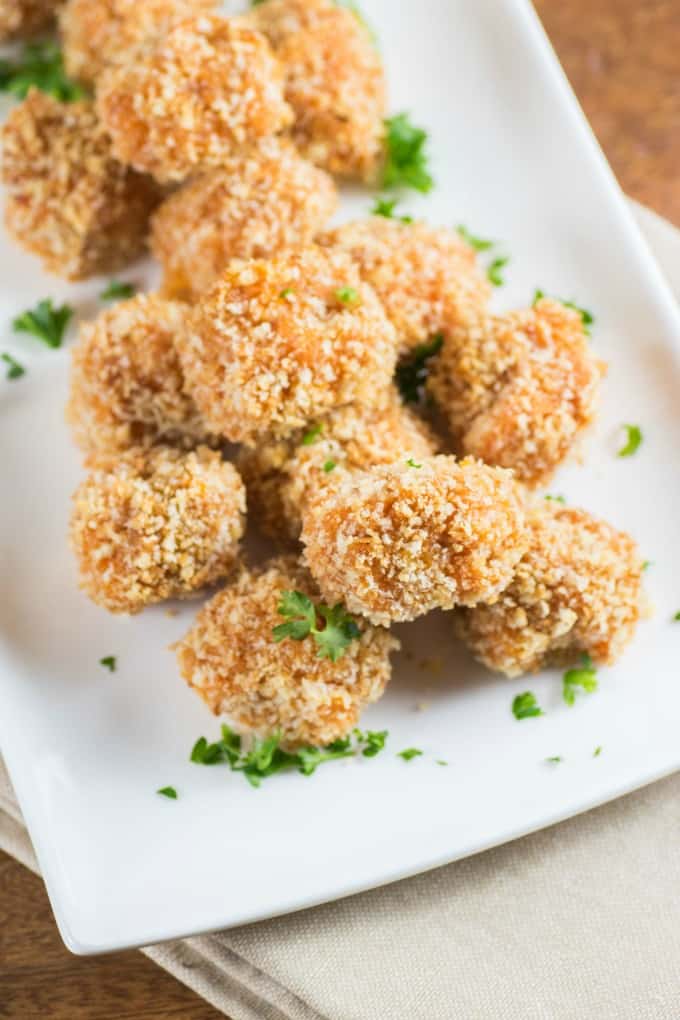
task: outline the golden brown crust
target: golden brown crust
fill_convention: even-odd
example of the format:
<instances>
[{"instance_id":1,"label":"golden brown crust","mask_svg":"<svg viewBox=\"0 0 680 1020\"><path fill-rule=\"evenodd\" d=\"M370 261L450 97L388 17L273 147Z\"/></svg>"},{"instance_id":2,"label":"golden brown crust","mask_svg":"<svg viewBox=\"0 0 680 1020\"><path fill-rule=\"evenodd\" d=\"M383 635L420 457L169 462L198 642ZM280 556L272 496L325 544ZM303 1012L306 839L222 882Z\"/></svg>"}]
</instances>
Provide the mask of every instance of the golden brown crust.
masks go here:
<instances>
[{"instance_id":1,"label":"golden brown crust","mask_svg":"<svg viewBox=\"0 0 680 1020\"><path fill-rule=\"evenodd\" d=\"M203 446L186 455L173 448L158 447L148 451L133 450L121 456L104 455L95 460L94 469L74 494L69 537L79 565L80 584L92 600L114 613L136 613L149 604L192 593L228 575L236 561L239 540L244 530L245 490L237 471L215 452Z\"/></svg>"},{"instance_id":2,"label":"golden brown crust","mask_svg":"<svg viewBox=\"0 0 680 1020\"><path fill-rule=\"evenodd\" d=\"M21 38L29 38L37 33L50 26L62 0L0 0L0 41Z\"/></svg>"},{"instance_id":3,"label":"golden brown crust","mask_svg":"<svg viewBox=\"0 0 680 1020\"><path fill-rule=\"evenodd\" d=\"M270 260L254 260L231 263L215 286L196 307L191 329L180 345L180 356L188 387L210 428L234 442L253 443L265 435L284 436L344 404L378 407L386 404L396 358L395 333L372 289L361 282L356 268L346 255L312 247L284 253ZM338 294L349 287L349 299L343 302Z\"/></svg>"},{"instance_id":4,"label":"golden brown crust","mask_svg":"<svg viewBox=\"0 0 680 1020\"><path fill-rule=\"evenodd\" d=\"M344 600L349 609L378 624L410 620L436 608L449 609L457 605L471 605L496 598L512 579L513 571L527 545L522 493L509 472L486 466L470 459L458 462L451 456L437 456L422 460L420 468L401 463L348 475L337 488L322 491L307 507L303 519L304 558L327 601Z\"/></svg>"},{"instance_id":5,"label":"golden brown crust","mask_svg":"<svg viewBox=\"0 0 680 1020\"><path fill-rule=\"evenodd\" d=\"M159 181L183 180L189 176L219 166L236 151L284 129L293 115L283 99L280 69L264 36L234 21L221 17L206 15L180 20L165 36L130 63L106 71L98 81L97 109L112 138L114 154L122 161L151 174Z\"/></svg>"},{"instance_id":6,"label":"golden brown crust","mask_svg":"<svg viewBox=\"0 0 680 1020\"><path fill-rule=\"evenodd\" d=\"M214 10L218 0L95 0L67 0L60 13L59 25L62 38L65 67L68 75L91 85L109 67L131 61L137 52L160 38L175 22L191 14Z\"/></svg>"},{"instance_id":7,"label":"golden brown crust","mask_svg":"<svg viewBox=\"0 0 680 1020\"><path fill-rule=\"evenodd\" d=\"M476 656L488 667L514 677L553 664L569 664L586 652L596 663L611 664L617 660L630 640L643 611L642 560L632 537L584 511L547 502L534 508L528 517L530 545L516 569L513 581L493 605L481 605L457 612L456 630Z\"/></svg>"},{"instance_id":8,"label":"golden brown crust","mask_svg":"<svg viewBox=\"0 0 680 1020\"><path fill-rule=\"evenodd\" d=\"M188 449L204 443L215 446L215 438L209 434L192 398L187 394L176 348L177 337L187 329L188 311L185 306L148 294L118 303L81 328L79 341L72 351L71 387L67 413L77 443L85 451L116 452L132 447L163 443Z\"/></svg>"},{"instance_id":9,"label":"golden brown crust","mask_svg":"<svg viewBox=\"0 0 680 1020\"><path fill-rule=\"evenodd\" d=\"M318 243L347 252L359 266L363 279L373 286L397 332L402 352L431 339L437 334L449 331L472 315L482 313L490 298L491 286L479 266L475 251L453 231L445 228L433 228L422 222L407 224L385 217L375 216L364 220L354 221L325 232L318 239Z\"/></svg>"},{"instance_id":10,"label":"golden brown crust","mask_svg":"<svg viewBox=\"0 0 680 1020\"><path fill-rule=\"evenodd\" d=\"M514 469L517 479L531 486L543 485L573 450L596 416L600 380L606 367L590 351L580 314L555 301L543 299L532 308L500 316L476 316L448 333L428 377L428 391L447 418L454 438L465 452L492 464Z\"/></svg>"},{"instance_id":11,"label":"golden brown crust","mask_svg":"<svg viewBox=\"0 0 680 1020\"><path fill-rule=\"evenodd\" d=\"M39 256L49 270L68 279L74 280L123 267L145 249L149 216L160 196L156 185L148 178L119 163L112 154L110 141L97 119L93 104L88 101L62 103L33 88L25 100L10 113L2 132L2 179L7 191L5 221L8 231L27 250Z\"/></svg>"},{"instance_id":12,"label":"golden brown crust","mask_svg":"<svg viewBox=\"0 0 680 1020\"><path fill-rule=\"evenodd\" d=\"M164 268L164 293L194 302L210 287L232 258L269 258L284 249L307 244L332 215L337 205L337 193L331 178L298 155L291 143L270 138L256 149L227 160L223 166L187 183L164 202L152 218L151 248Z\"/></svg>"},{"instance_id":13,"label":"golden brown crust","mask_svg":"<svg viewBox=\"0 0 680 1020\"><path fill-rule=\"evenodd\" d=\"M292 749L307 745L323 746L349 733L358 721L362 707L380 698L390 677L389 653L400 645L387 632L358 621L363 636L351 642L338 662L319 658L313 639L274 641L272 630L283 621L276 612L283 590L298 590L315 600L319 594L310 576L293 558L281 558L254 573L245 571L204 606L187 636L175 646L182 675L216 714L227 714L239 731L263 737L280 731L284 748Z\"/></svg>"}]
</instances>

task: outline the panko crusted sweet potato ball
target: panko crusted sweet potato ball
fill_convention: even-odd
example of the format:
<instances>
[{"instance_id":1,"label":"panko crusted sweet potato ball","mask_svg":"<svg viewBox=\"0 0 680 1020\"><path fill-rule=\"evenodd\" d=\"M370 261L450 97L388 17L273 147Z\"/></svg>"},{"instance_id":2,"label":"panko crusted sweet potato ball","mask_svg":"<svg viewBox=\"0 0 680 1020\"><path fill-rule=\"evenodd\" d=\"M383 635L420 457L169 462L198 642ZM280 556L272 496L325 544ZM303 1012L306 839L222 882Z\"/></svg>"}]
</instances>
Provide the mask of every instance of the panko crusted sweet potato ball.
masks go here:
<instances>
[{"instance_id":1,"label":"panko crusted sweet potato ball","mask_svg":"<svg viewBox=\"0 0 680 1020\"><path fill-rule=\"evenodd\" d=\"M441 352L434 361L428 379L428 389L449 424L453 436L464 452L489 463L513 469L517 478L531 487L546 483L573 450L596 415L600 381L606 366L590 350L580 314L559 302L543 298L535 307L501 316L471 316L466 323L445 334Z\"/></svg>"},{"instance_id":2,"label":"panko crusted sweet potato ball","mask_svg":"<svg viewBox=\"0 0 680 1020\"><path fill-rule=\"evenodd\" d=\"M135 446L147 446L160 443L189 448L205 443L214 444L192 398L186 393L176 345L178 337L186 330L188 311L185 305L148 294L118 303L81 328L80 338L72 353L71 389L67 417L79 447L88 452L114 453Z\"/></svg>"},{"instance_id":3,"label":"panko crusted sweet potato ball","mask_svg":"<svg viewBox=\"0 0 680 1020\"><path fill-rule=\"evenodd\" d=\"M273 629L283 621L277 610L283 591L299 591L316 602L319 594L309 574L292 558L280 558L254 573L245 571L204 606L186 637L175 646L181 674L217 715L226 715L239 731L261 737L281 733L281 746L290 750L309 745L325 745L348 734L357 724L362 708L380 698L390 677L389 653L400 645L386 630L355 620L361 636L351 641L340 659L320 658L313 639L274 641Z\"/></svg>"},{"instance_id":4,"label":"panko crusted sweet potato ball","mask_svg":"<svg viewBox=\"0 0 680 1020\"><path fill-rule=\"evenodd\" d=\"M523 494L509 472L468 459L458 462L454 457L439 455L419 462L394 464L348 475L337 488L325 490L309 503L303 516L304 559L327 601L344 600L349 611L360 613L376 625L411 620L430 611L493 601L512 580L513 572L527 545Z\"/></svg>"},{"instance_id":5,"label":"panko crusted sweet potato ball","mask_svg":"<svg viewBox=\"0 0 680 1020\"><path fill-rule=\"evenodd\" d=\"M373 286L397 332L402 352L426 342L441 332L450 330L473 314L482 313L490 298L491 287L478 262L476 252L452 229L431 227L421 222L407 223L381 216L373 216L367 219L347 223L319 235L318 244L347 252L358 265L363 279Z\"/></svg>"},{"instance_id":6,"label":"panko crusted sweet potato ball","mask_svg":"<svg viewBox=\"0 0 680 1020\"><path fill-rule=\"evenodd\" d=\"M334 212L337 204L337 193L331 177L299 156L290 142L270 138L254 149L226 160L222 166L189 182L167 199L156 212L152 220L151 248L164 270L164 293L192 301L206 291L233 258L267 258L284 249L309 243Z\"/></svg>"},{"instance_id":7,"label":"panko crusted sweet potato ball","mask_svg":"<svg viewBox=\"0 0 680 1020\"><path fill-rule=\"evenodd\" d=\"M18 38L28 38L48 27L53 19L61 0L0 0L0 41Z\"/></svg>"},{"instance_id":8,"label":"panko crusted sweet potato ball","mask_svg":"<svg viewBox=\"0 0 680 1020\"><path fill-rule=\"evenodd\" d=\"M60 26L66 72L72 77L89 84L94 83L101 73L109 67L132 61L137 52L159 39L177 21L191 14L212 11L217 5L218 0L95 0L67 0L60 13Z\"/></svg>"},{"instance_id":9,"label":"panko crusted sweet potato ball","mask_svg":"<svg viewBox=\"0 0 680 1020\"><path fill-rule=\"evenodd\" d=\"M2 180L6 189L5 223L10 234L28 251L40 257L48 270L67 279L76 280L124 266L145 250L149 217L160 197L157 186L151 179L121 164L112 154L110 140L100 124L91 101L63 103L33 88L24 101L12 110L2 130Z\"/></svg>"},{"instance_id":10,"label":"panko crusted sweet potato ball","mask_svg":"<svg viewBox=\"0 0 680 1020\"><path fill-rule=\"evenodd\" d=\"M529 547L516 568L513 581L493 604L460 610L455 617L457 631L476 657L490 668L512 677L550 665L570 664L586 653L597 663L610 664L617 660L630 640L644 609L642 586L643 563L633 538L582 510L547 502L529 512Z\"/></svg>"},{"instance_id":11,"label":"panko crusted sweet potato ball","mask_svg":"<svg viewBox=\"0 0 680 1020\"><path fill-rule=\"evenodd\" d=\"M285 96L295 115L292 136L301 153L313 162L336 175L370 180L376 176L383 159L384 120L387 104L387 90L383 63L369 31L355 13L328 0L303 3L298 0L269 0L257 6L249 16L250 22L268 37L283 67L285 76Z\"/></svg>"},{"instance_id":12,"label":"panko crusted sweet potato ball","mask_svg":"<svg viewBox=\"0 0 680 1020\"><path fill-rule=\"evenodd\" d=\"M291 121L292 113L283 98L280 68L264 36L233 20L208 14L179 21L169 32L130 63L106 71L98 81L97 102L100 116L111 136L115 155L122 161L151 174L161 182L185 179L189 176L221 165L236 152L284 129Z\"/></svg>"},{"instance_id":13,"label":"panko crusted sweet potato ball","mask_svg":"<svg viewBox=\"0 0 680 1020\"><path fill-rule=\"evenodd\" d=\"M422 419L401 403L397 393L393 392L385 408L358 408L352 405L340 408L305 430L299 430L286 438L265 440L254 448L243 447L236 462L247 488L249 509L265 534L284 542L296 540L300 534L302 515L308 502L323 488L339 485L348 472L411 459L417 460L435 454L438 443L434 435Z\"/></svg>"},{"instance_id":14,"label":"panko crusted sweet potato ball","mask_svg":"<svg viewBox=\"0 0 680 1020\"><path fill-rule=\"evenodd\" d=\"M396 336L373 290L361 281L357 269L347 255L314 247L283 253L270 260L233 261L208 293L196 306L190 329L180 344L180 356L188 387L210 428L233 442L254 443L265 435L284 436L344 404L355 403L366 408L386 405L396 358Z\"/></svg>"},{"instance_id":15,"label":"panko crusted sweet potato ball","mask_svg":"<svg viewBox=\"0 0 680 1020\"><path fill-rule=\"evenodd\" d=\"M228 575L234 566L244 526L245 490L237 471L217 453L203 446L187 454L166 446L147 450L133 450L118 456L103 456L74 495L69 537L78 563L81 586L93 601L114 613L136 613L146 606L170 598L187 596Z\"/></svg>"}]
</instances>

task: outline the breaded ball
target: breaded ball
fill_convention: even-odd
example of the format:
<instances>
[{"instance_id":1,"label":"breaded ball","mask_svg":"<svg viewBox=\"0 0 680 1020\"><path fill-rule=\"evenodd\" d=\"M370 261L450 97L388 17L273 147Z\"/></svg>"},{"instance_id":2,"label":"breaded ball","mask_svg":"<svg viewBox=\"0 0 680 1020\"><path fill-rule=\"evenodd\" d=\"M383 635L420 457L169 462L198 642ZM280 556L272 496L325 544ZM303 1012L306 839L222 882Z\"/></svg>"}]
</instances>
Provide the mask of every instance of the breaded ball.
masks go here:
<instances>
[{"instance_id":1,"label":"breaded ball","mask_svg":"<svg viewBox=\"0 0 680 1020\"><path fill-rule=\"evenodd\" d=\"M255 448L242 448L237 464L247 488L249 509L265 534L284 542L296 540L300 534L302 514L308 502L321 488L338 485L348 472L411 459L419 460L436 452L437 440L426 424L414 413L402 404L397 393L393 392L386 408L358 408L352 405L338 409L307 430L299 430L284 439L265 440Z\"/></svg>"},{"instance_id":2,"label":"breaded ball","mask_svg":"<svg viewBox=\"0 0 680 1020\"><path fill-rule=\"evenodd\" d=\"M468 459L459 462L451 456L437 456L412 464L400 463L348 475L337 488L323 490L307 507L303 517L302 541L305 545L305 559L326 601L344 600L349 611L360 613L376 625L411 620L436 608L446 609L493 600L512 580L514 569L527 545L522 493L509 472Z\"/></svg>"},{"instance_id":3,"label":"breaded ball","mask_svg":"<svg viewBox=\"0 0 680 1020\"><path fill-rule=\"evenodd\" d=\"M283 67L285 75L285 96L295 115L292 136L301 153L313 162L336 175L369 180L375 178L383 158L384 120L387 107L387 89L384 69L380 55L367 29L354 12L326 0L301 4L300 0L269 0L255 8L249 17L252 23L269 38Z\"/></svg>"},{"instance_id":4,"label":"breaded ball","mask_svg":"<svg viewBox=\"0 0 680 1020\"><path fill-rule=\"evenodd\" d=\"M331 178L298 155L291 143L269 138L259 148L227 160L224 165L187 183L161 205L152 221L151 248L164 270L164 291L167 295L193 301L209 288L232 258L269 258L284 249L307 244L332 215L337 205L337 193Z\"/></svg>"},{"instance_id":5,"label":"breaded ball","mask_svg":"<svg viewBox=\"0 0 680 1020\"><path fill-rule=\"evenodd\" d=\"M236 151L284 129L293 117L283 98L281 71L263 35L226 18L205 15L181 20L165 36L131 62L105 72L98 81L98 112L111 135L114 153L122 161L151 174L161 182L179 180L221 165Z\"/></svg>"},{"instance_id":6,"label":"breaded ball","mask_svg":"<svg viewBox=\"0 0 680 1020\"><path fill-rule=\"evenodd\" d=\"M620 657L643 613L642 575L643 564L636 544L629 535L579 509L572 509L547 501L529 514L529 547L516 569L513 581L493 605L481 605L456 613L456 630L478 659L491 669L513 677L545 666L572 663L586 652L596 663L611 664Z\"/></svg>"},{"instance_id":7,"label":"breaded ball","mask_svg":"<svg viewBox=\"0 0 680 1020\"><path fill-rule=\"evenodd\" d=\"M285 252L270 260L232 261L215 286L197 306L187 338L180 343L180 355L187 385L210 428L232 441L251 444L266 435L284 436L346 403L367 407L385 406L397 357L395 333L371 287L361 282L356 267L344 253L330 252L311 246L299 251Z\"/></svg>"},{"instance_id":8,"label":"breaded ball","mask_svg":"<svg viewBox=\"0 0 680 1020\"><path fill-rule=\"evenodd\" d=\"M135 613L148 605L170 598L186 596L226 576L234 566L244 526L245 488L235 468L205 446L187 454L164 446L147 451L137 450L118 456L103 456L74 495L69 537L78 562L81 586L93 601L114 613Z\"/></svg>"},{"instance_id":9,"label":"breaded ball","mask_svg":"<svg viewBox=\"0 0 680 1020\"><path fill-rule=\"evenodd\" d=\"M215 713L227 715L239 731L263 737L280 732L282 746L291 750L304 746L324 746L349 733L357 724L362 708L380 698L390 677L389 654L400 645L388 632L356 620L362 636L351 642L338 662L319 657L313 638L275 642L272 629L283 622L277 610L283 591L300 591L316 602L319 594L310 576L292 557L275 560L255 574L245 570L237 580L218 593L201 610L192 629L176 647L181 674Z\"/></svg>"},{"instance_id":10,"label":"breaded ball","mask_svg":"<svg viewBox=\"0 0 680 1020\"><path fill-rule=\"evenodd\" d=\"M359 266L362 278L373 286L397 332L402 352L426 342L441 332L448 331L475 313L482 313L489 300L491 288L485 273L480 269L475 251L453 230L431 227L421 222L407 224L395 219L374 216L367 219L346 223L321 235L317 243L347 252Z\"/></svg>"},{"instance_id":11,"label":"breaded ball","mask_svg":"<svg viewBox=\"0 0 680 1020\"><path fill-rule=\"evenodd\" d=\"M0 41L18 38L29 38L49 26L60 4L60 0L0 0Z\"/></svg>"},{"instance_id":12,"label":"breaded ball","mask_svg":"<svg viewBox=\"0 0 680 1020\"><path fill-rule=\"evenodd\" d=\"M428 376L428 390L448 420L454 439L463 451L488 463L513 469L517 478L530 486L544 485L572 451L596 416L600 380L606 367L590 350L580 314L557 301L542 299L535 307L501 316L477 316L445 335L442 349Z\"/></svg>"},{"instance_id":13,"label":"breaded ball","mask_svg":"<svg viewBox=\"0 0 680 1020\"><path fill-rule=\"evenodd\" d=\"M189 449L202 443L214 444L192 398L187 394L176 348L177 337L186 330L188 311L185 305L167 301L151 293L118 303L81 328L80 338L72 353L71 390L66 413L78 444L84 451L110 453L136 446L148 446L159 442Z\"/></svg>"},{"instance_id":14,"label":"breaded ball","mask_svg":"<svg viewBox=\"0 0 680 1020\"><path fill-rule=\"evenodd\" d=\"M77 280L125 266L145 249L149 217L160 196L153 181L118 162L112 154L110 140L98 121L93 104L88 101L63 103L33 88L25 100L12 110L2 130L2 180L6 188L5 222L9 232L24 248L40 257L47 269L69 280Z\"/></svg>"},{"instance_id":15,"label":"breaded ball","mask_svg":"<svg viewBox=\"0 0 680 1020\"><path fill-rule=\"evenodd\" d=\"M134 60L137 52L161 38L175 22L191 14L214 10L218 0L96 0L68 0L60 12L60 26L66 72L72 77L89 84L94 83L101 73L109 67Z\"/></svg>"}]
</instances>

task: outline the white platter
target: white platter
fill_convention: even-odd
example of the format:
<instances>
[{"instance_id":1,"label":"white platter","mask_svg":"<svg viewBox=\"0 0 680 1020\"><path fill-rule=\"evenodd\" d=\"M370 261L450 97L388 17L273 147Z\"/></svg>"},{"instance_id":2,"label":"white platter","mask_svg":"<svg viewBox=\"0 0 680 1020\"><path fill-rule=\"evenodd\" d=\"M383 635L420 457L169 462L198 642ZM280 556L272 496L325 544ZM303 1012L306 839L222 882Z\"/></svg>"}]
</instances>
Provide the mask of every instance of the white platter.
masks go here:
<instances>
[{"instance_id":1,"label":"white platter","mask_svg":"<svg viewBox=\"0 0 680 1020\"><path fill-rule=\"evenodd\" d=\"M388 748L379 758L330 765L311 778L281 774L254 791L236 774L189 764L188 753L197 736L217 734L217 723L179 679L168 645L185 631L196 607L188 604L172 619L160 607L133 619L113 619L79 593L65 536L71 491L82 473L63 420L68 355L11 335L11 317L48 294L75 304L83 318L95 312L99 282L71 288L41 274L33 261L1 238L0 343L29 367L27 377L0 387L0 742L34 842L62 936L74 953L94 953L227 927L353 893L473 853L603 802L680 766L680 625L669 622L680 605L680 545L676 507L680 506L680 322L678 313L527 3L518 0L432 0L395 6L390 0L362 0L378 33L391 78L393 110L407 109L430 130L437 187L430 197L408 201L409 210L439 224L464 222L477 233L502 239L512 259L498 307L527 304L536 287L577 300L597 313L593 342L610 364L602 418L588 445L586 464L565 469L551 488L634 533L650 561L649 589L657 610L618 667L601 671L601 690L570 708L563 704L558 673L510 683L478 668L454 642L443 614L400 630L412 658L400 656L390 691L363 719L369 727L390 729ZM548 715L518 723L509 711L513 695L531 686ZM640 423L646 440L634 459L617 459L621 422ZM353 194L344 204L343 217L368 210L373 196ZM394 752L416 744L425 755L406 765ZM178 787L180 800L168 802L153 792L168 783ZM117 655L119 670L111 675L97 663L104 655ZM551 754L565 757L559 768L544 763ZM418 662L436 657L440 672Z\"/></svg>"}]
</instances>

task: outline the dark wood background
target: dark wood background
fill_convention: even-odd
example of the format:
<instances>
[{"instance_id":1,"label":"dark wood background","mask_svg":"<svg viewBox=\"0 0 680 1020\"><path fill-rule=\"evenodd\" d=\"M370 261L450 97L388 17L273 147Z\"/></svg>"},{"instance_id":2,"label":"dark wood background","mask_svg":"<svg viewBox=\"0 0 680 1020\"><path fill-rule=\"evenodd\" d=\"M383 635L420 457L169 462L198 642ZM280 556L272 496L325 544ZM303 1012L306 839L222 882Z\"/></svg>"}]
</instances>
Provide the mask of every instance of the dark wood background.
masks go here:
<instances>
[{"instance_id":1,"label":"dark wood background","mask_svg":"<svg viewBox=\"0 0 680 1020\"><path fill-rule=\"evenodd\" d=\"M680 0L535 0L536 6L589 119L625 191L680 225ZM185 1020L218 1020L218 1013L136 951L96 959L79 959L71 956L61 944L41 881L5 855L0 854L0 1017L15 1020L153 1020L181 1017Z\"/></svg>"}]
</instances>

